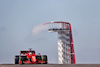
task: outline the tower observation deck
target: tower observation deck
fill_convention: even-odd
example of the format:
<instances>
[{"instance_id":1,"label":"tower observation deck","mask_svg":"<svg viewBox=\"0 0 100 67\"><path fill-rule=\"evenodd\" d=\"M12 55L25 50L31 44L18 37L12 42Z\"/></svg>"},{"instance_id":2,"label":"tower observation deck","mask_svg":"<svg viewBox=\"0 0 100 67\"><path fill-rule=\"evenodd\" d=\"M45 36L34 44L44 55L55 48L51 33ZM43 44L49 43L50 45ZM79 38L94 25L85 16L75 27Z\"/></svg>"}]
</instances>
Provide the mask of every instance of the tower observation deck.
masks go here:
<instances>
[{"instance_id":1,"label":"tower observation deck","mask_svg":"<svg viewBox=\"0 0 100 67\"><path fill-rule=\"evenodd\" d=\"M75 64L76 63L75 58L75 56L74 47L72 34L71 27L70 23L66 22L58 21L59 22L54 22L44 23L44 25L47 25L48 23L49 27L48 31L51 32L57 32L58 34L58 63L61 64Z\"/></svg>"}]
</instances>

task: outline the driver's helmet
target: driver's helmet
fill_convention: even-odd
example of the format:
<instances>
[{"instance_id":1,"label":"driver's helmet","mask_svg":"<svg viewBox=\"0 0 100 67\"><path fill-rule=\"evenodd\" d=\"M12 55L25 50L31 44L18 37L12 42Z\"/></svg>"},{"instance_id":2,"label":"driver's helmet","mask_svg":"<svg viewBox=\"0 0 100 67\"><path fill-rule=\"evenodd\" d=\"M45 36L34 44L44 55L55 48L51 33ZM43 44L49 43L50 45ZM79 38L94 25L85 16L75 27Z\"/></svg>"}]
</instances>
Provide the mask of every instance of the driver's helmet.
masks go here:
<instances>
[{"instance_id":1,"label":"driver's helmet","mask_svg":"<svg viewBox=\"0 0 100 67\"><path fill-rule=\"evenodd\" d=\"M31 52L33 50L29 49L28 52Z\"/></svg>"},{"instance_id":2,"label":"driver's helmet","mask_svg":"<svg viewBox=\"0 0 100 67\"><path fill-rule=\"evenodd\" d=\"M28 54L30 51L31 50L28 50Z\"/></svg>"},{"instance_id":3,"label":"driver's helmet","mask_svg":"<svg viewBox=\"0 0 100 67\"><path fill-rule=\"evenodd\" d=\"M32 55L32 52L29 52L29 55Z\"/></svg>"}]
</instances>

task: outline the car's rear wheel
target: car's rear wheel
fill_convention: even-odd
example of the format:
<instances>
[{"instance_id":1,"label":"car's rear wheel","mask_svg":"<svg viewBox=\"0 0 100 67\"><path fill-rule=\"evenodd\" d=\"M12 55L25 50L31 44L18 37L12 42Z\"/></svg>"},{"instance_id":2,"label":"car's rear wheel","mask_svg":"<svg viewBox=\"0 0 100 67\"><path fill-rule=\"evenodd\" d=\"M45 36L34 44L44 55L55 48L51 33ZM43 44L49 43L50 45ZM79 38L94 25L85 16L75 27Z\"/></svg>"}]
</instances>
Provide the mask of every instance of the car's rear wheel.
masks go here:
<instances>
[{"instance_id":1,"label":"car's rear wheel","mask_svg":"<svg viewBox=\"0 0 100 67\"><path fill-rule=\"evenodd\" d=\"M19 64L19 56L15 56L15 64Z\"/></svg>"},{"instance_id":2,"label":"car's rear wheel","mask_svg":"<svg viewBox=\"0 0 100 67\"><path fill-rule=\"evenodd\" d=\"M39 64L41 64L39 61L40 60L45 61L45 63L41 63L43 64L47 64L48 63L47 60L47 56L45 55L41 55L43 56L36 56L37 61L35 61Z\"/></svg>"}]
</instances>

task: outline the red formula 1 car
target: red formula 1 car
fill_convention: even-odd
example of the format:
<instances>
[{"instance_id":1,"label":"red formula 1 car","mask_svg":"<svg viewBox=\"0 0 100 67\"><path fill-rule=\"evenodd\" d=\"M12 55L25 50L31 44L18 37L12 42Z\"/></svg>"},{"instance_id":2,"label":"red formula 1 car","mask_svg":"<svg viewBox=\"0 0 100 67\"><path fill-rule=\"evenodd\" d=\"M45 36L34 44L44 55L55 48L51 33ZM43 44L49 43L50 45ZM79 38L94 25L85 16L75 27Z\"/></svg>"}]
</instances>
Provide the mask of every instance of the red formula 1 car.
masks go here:
<instances>
[{"instance_id":1,"label":"red formula 1 car","mask_svg":"<svg viewBox=\"0 0 100 67\"><path fill-rule=\"evenodd\" d=\"M39 55L41 54L37 55L36 56L35 51L33 51L30 49L27 51L20 51L20 55L16 55L15 58L15 64L47 64L48 63L47 58L47 56L45 55Z\"/></svg>"}]
</instances>

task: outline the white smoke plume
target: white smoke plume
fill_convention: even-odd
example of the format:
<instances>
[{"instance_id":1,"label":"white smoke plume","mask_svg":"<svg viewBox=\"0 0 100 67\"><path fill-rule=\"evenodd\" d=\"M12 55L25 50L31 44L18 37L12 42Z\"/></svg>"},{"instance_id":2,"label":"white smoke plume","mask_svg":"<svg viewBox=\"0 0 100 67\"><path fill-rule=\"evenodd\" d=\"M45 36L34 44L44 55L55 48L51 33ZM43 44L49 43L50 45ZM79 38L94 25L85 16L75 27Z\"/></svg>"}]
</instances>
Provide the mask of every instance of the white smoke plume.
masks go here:
<instances>
[{"instance_id":1,"label":"white smoke plume","mask_svg":"<svg viewBox=\"0 0 100 67\"><path fill-rule=\"evenodd\" d=\"M48 29L48 25L38 24L40 25L35 25L37 26L33 27L32 32L33 37L35 35L37 35L41 32Z\"/></svg>"}]
</instances>

